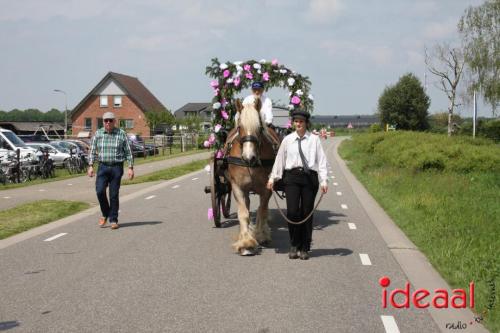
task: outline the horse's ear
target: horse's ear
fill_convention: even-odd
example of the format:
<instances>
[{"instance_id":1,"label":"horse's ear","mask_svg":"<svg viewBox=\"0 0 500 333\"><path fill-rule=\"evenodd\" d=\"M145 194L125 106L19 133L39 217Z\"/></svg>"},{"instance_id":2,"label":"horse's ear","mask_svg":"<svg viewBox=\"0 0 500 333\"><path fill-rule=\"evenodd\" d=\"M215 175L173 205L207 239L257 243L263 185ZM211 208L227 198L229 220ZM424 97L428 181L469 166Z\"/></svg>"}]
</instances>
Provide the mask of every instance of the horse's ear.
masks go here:
<instances>
[{"instance_id":1,"label":"horse's ear","mask_svg":"<svg viewBox=\"0 0 500 333\"><path fill-rule=\"evenodd\" d=\"M254 105L256 110L260 111L262 106L262 102L260 98L256 98L258 99L255 99L255 101Z\"/></svg>"},{"instance_id":2,"label":"horse's ear","mask_svg":"<svg viewBox=\"0 0 500 333\"><path fill-rule=\"evenodd\" d=\"M236 99L235 104L236 104L236 108L237 112L241 112L241 111L243 108L243 106L240 99L238 99L240 98Z\"/></svg>"}]
</instances>

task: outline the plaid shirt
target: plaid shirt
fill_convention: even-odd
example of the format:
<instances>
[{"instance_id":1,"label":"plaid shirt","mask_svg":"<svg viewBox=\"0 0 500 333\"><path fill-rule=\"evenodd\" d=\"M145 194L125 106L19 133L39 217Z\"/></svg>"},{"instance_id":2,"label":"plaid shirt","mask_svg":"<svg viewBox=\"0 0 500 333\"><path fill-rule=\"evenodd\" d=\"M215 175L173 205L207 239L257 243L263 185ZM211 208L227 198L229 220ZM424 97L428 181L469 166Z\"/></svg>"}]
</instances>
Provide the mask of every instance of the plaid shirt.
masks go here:
<instances>
[{"instance_id":1,"label":"plaid shirt","mask_svg":"<svg viewBox=\"0 0 500 333\"><path fill-rule=\"evenodd\" d=\"M92 165L95 160L106 163L117 163L127 161L129 166L133 166L133 157L126 133L124 130L115 127L111 133L106 132L103 127L102 129L97 130L92 140L89 156L89 164Z\"/></svg>"}]
</instances>

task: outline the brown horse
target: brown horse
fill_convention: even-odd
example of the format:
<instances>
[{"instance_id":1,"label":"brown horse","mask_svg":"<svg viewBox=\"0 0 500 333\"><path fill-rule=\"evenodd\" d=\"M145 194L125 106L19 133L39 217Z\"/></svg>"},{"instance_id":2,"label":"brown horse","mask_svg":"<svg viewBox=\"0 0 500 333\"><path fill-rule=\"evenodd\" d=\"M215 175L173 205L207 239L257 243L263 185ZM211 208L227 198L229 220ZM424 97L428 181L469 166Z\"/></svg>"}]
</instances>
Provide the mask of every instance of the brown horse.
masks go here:
<instances>
[{"instance_id":1,"label":"brown horse","mask_svg":"<svg viewBox=\"0 0 500 333\"><path fill-rule=\"evenodd\" d=\"M238 216L240 227L238 238L233 245L234 249L242 255L254 255L258 245L271 241L271 234L268 222L268 203L272 192L265 187L275 158L275 151L280 142L275 132L263 124L259 111L261 107L260 99L257 99L255 105L242 105L238 98L236 105L239 116L239 124L229 133L226 142L226 148L229 152L227 157L228 165L227 173L238 208ZM251 228L249 211L250 203L250 192L258 194L260 199L255 228Z\"/></svg>"}]
</instances>

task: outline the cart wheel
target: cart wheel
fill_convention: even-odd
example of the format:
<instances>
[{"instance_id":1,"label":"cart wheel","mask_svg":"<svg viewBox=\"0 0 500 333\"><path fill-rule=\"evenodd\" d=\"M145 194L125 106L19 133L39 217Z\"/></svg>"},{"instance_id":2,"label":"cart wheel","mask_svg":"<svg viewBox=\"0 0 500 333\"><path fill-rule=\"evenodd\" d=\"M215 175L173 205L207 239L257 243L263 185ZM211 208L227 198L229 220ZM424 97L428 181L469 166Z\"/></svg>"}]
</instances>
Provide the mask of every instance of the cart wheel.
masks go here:
<instances>
[{"instance_id":1,"label":"cart wheel","mask_svg":"<svg viewBox=\"0 0 500 333\"><path fill-rule=\"evenodd\" d=\"M219 180L217 178L218 176L216 175L215 168L216 162L215 164L215 159L212 159L211 168L210 180L211 200L212 206L213 216L215 227L220 228L221 226L221 199L220 194L216 192L218 188L218 184Z\"/></svg>"}]
</instances>

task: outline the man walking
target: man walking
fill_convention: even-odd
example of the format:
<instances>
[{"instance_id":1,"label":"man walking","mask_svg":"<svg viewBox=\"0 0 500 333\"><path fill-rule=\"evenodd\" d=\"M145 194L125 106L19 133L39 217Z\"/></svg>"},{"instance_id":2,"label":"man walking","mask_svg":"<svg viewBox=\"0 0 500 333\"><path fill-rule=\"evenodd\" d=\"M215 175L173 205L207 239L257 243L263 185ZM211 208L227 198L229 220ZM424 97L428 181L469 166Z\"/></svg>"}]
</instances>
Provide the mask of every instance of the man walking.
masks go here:
<instances>
[{"instance_id":1,"label":"man walking","mask_svg":"<svg viewBox=\"0 0 500 333\"><path fill-rule=\"evenodd\" d=\"M115 127L115 115L111 112L106 112L103 116L104 127L97 130L92 140L89 156L89 161L88 176L93 177L94 173L93 164L96 159L99 165L96 178L96 191L102 213L102 217L99 220L99 226L104 227L109 219L112 230L119 228L118 221L119 199L119 190L123 173L123 165L125 160L127 160L128 166L128 175L129 179L133 179L134 175L133 166L133 158L125 130ZM109 202L106 194L106 190L109 185Z\"/></svg>"}]
</instances>

